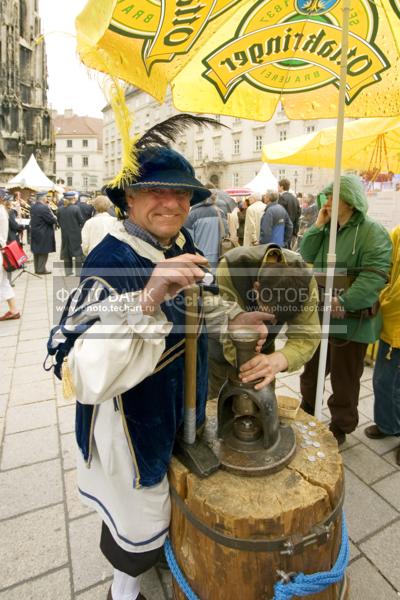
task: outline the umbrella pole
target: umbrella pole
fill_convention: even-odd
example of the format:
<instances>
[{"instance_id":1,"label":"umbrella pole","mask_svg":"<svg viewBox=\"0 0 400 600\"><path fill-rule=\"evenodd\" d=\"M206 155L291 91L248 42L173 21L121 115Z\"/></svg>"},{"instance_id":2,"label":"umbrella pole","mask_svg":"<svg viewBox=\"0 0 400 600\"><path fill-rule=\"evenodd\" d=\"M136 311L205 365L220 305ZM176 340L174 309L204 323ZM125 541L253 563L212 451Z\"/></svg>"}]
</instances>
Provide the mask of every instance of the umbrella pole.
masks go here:
<instances>
[{"instance_id":1,"label":"umbrella pole","mask_svg":"<svg viewBox=\"0 0 400 600\"><path fill-rule=\"evenodd\" d=\"M341 43L341 65L339 83L339 93L336 146L334 180L332 202L332 208L330 224L330 230L329 245L327 257L327 268L322 326L322 337L320 347L320 354L317 381L317 385L315 407L315 416L320 420L322 415L323 398L329 336L330 315L333 283L336 259L336 240L340 183L343 139L347 70L348 39L349 27L350 0L343 0L343 19Z\"/></svg>"}]
</instances>

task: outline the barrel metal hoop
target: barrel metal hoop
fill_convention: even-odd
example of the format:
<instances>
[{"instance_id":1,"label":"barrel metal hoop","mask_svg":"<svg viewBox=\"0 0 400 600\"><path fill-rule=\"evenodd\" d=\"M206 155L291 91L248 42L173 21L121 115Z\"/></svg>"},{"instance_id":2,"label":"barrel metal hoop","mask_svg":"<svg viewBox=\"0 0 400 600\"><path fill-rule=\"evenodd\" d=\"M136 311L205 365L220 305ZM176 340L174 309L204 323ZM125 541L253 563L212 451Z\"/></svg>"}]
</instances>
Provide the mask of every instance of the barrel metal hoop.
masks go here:
<instances>
[{"instance_id":1,"label":"barrel metal hoop","mask_svg":"<svg viewBox=\"0 0 400 600\"><path fill-rule=\"evenodd\" d=\"M224 534L213 529L198 519L191 511L186 504L180 497L174 488L170 488L170 492L174 502L190 523L205 535L217 543L224 546L234 549L248 552L252 551L259 552L279 552L284 555L292 555L302 553L305 547L314 544L320 545L325 543L330 537L332 530L333 523L338 517L343 505L344 497L344 490L335 508L328 516L325 520L313 526L306 535L296 534L270 540L260 539L249 539L237 538Z\"/></svg>"}]
</instances>

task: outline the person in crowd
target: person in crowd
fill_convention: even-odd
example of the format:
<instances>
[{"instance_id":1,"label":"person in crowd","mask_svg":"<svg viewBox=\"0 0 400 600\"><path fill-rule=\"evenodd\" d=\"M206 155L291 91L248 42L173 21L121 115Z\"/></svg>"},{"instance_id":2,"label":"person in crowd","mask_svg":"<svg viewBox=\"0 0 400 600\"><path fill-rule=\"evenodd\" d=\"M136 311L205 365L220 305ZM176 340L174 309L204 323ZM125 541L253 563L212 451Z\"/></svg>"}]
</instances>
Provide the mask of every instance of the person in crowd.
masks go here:
<instances>
[{"instance_id":1,"label":"person in crowd","mask_svg":"<svg viewBox=\"0 0 400 600\"><path fill-rule=\"evenodd\" d=\"M55 232L55 227L57 223L57 219L49 207L46 193L37 194L36 202L31 207L31 219L30 223L31 237L30 245L34 258L34 271L38 274L49 274L52 272L47 269L48 254L56 251Z\"/></svg>"},{"instance_id":2,"label":"person in crowd","mask_svg":"<svg viewBox=\"0 0 400 600\"><path fill-rule=\"evenodd\" d=\"M6 302L8 306L8 310L0 316L0 321L14 320L19 319L21 315L17 308L14 292L7 277L7 273L3 266L3 261L1 261L0 268L0 303ZM11 199L6 190L0 189L0 247L4 247L7 243L9 227L9 216L4 203L9 199Z\"/></svg>"},{"instance_id":3,"label":"person in crowd","mask_svg":"<svg viewBox=\"0 0 400 600\"><path fill-rule=\"evenodd\" d=\"M275 316L273 323L268 325L269 333L261 354L254 358L251 367L264 370L265 376L264 383L271 383L279 372L286 371L290 372L298 370L312 357L318 346L320 339L320 327L318 313L318 294L317 285L310 270L298 254L273 244L250 247L238 247L227 252L219 263L216 276L221 296L236 301L244 310L251 312L259 307ZM228 342L221 343L219 336L209 335L209 385L208 394L210 399L218 396L221 387L226 379L230 366L235 364L234 347ZM284 325L287 326L285 333L287 340L281 350L275 351L275 340ZM248 369L243 369L244 378Z\"/></svg>"},{"instance_id":4,"label":"person in crowd","mask_svg":"<svg viewBox=\"0 0 400 600\"><path fill-rule=\"evenodd\" d=\"M191 235L196 247L200 249L209 262L212 271L215 271L220 254L220 248L221 240L227 235L228 231L227 221L221 209L215 204L216 196L211 193L206 199L192 207L186 220L185 225Z\"/></svg>"},{"instance_id":5,"label":"person in crowd","mask_svg":"<svg viewBox=\"0 0 400 600\"><path fill-rule=\"evenodd\" d=\"M260 230L260 244L264 244L275 243L282 247L289 248L292 240L293 225L287 212L278 202L278 194L272 191L268 191L264 196L264 200L266 207L263 215L261 219Z\"/></svg>"},{"instance_id":6,"label":"person in crowd","mask_svg":"<svg viewBox=\"0 0 400 600\"><path fill-rule=\"evenodd\" d=\"M17 212L14 206L14 201L10 198L5 202L5 206L8 213L9 221L9 228L7 242L16 241L20 244L22 243L22 234L25 227L17 222Z\"/></svg>"},{"instance_id":7,"label":"person in crowd","mask_svg":"<svg viewBox=\"0 0 400 600\"><path fill-rule=\"evenodd\" d=\"M358 399L367 346L378 338L382 323L381 313L375 314L374 307L385 284L391 261L392 246L389 235L383 226L367 216L368 204L360 179L352 175L341 176L338 213L338 228L336 246L336 269L347 269L349 284L336 289L332 298L327 365L326 372L330 374L332 393L328 401L331 417L330 428L339 445L344 443L347 434L355 430L358 424ZM323 191L329 200L320 210L315 224L305 233L300 248L301 254L306 261L313 264L316 271L326 272L328 254L333 183ZM310 414L314 413L319 355L319 350L306 365L300 379L303 409Z\"/></svg>"},{"instance_id":8,"label":"person in crowd","mask_svg":"<svg viewBox=\"0 0 400 600\"><path fill-rule=\"evenodd\" d=\"M265 210L265 205L263 201L262 194L255 192L248 197L249 206L246 213L243 242L243 246L250 246L259 244L260 232L260 225L262 216Z\"/></svg>"},{"instance_id":9,"label":"person in crowd","mask_svg":"<svg viewBox=\"0 0 400 600\"><path fill-rule=\"evenodd\" d=\"M365 435L372 439L379 439L389 436L400 436L400 224L392 231L391 236L393 247L392 262L389 283L380 294L380 302L383 321L383 325L380 335L378 352L374 366L373 385L375 401L374 406L374 423L364 430ZM396 451L396 462L400 467L400 445Z\"/></svg>"},{"instance_id":10,"label":"person in crowd","mask_svg":"<svg viewBox=\"0 0 400 600\"><path fill-rule=\"evenodd\" d=\"M279 201L278 199L279 204L283 206L286 210L292 222L293 226L293 235L294 239L297 235L299 230L299 223L301 212L300 205L298 200L294 194L290 192L290 182L287 178L282 178L278 183Z\"/></svg>"},{"instance_id":11,"label":"person in crowd","mask_svg":"<svg viewBox=\"0 0 400 600\"><path fill-rule=\"evenodd\" d=\"M87 196L81 195L78 200L77 205L81 213L82 217L84 223L94 216L95 210L90 200Z\"/></svg>"},{"instance_id":12,"label":"person in crowd","mask_svg":"<svg viewBox=\"0 0 400 600\"><path fill-rule=\"evenodd\" d=\"M116 218L111 216L108 212L109 209L112 204L108 197L103 195L100 195L95 198L93 203L95 214L93 217L86 221L82 229L82 250L84 255L88 255L91 250L109 233L116 221Z\"/></svg>"},{"instance_id":13,"label":"person in crowd","mask_svg":"<svg viewBox=\"0 0 400 600\"><path fill-rule=\"evenodd\" d=\"M239 246L243 246L244 234L245 223L246 215L247 210L250 204L247 198L238 203L237 222L238 220L237 231L237 238Z\"/></svg>"},{"instance_id":14,"label":"person in crowd","mask_svg":"<svg viewBox=\"0 0 400 600\"><path fill-rule=\"evenodd\" d=\"M319 210L317 205L315 196L312 194L308 194L304 197L301 209L301 217L303 218L305 225L305 229L307 229L313 225L317 218Z\"/></svg>"},{"instance_id":15,"label":"person in crowd","mask_svg":"<svg viewBox=\"0 0 400 600\"><path fill-rule=\"evenodd\" d=\"M207 260L197 253L190 234L182 227L189 213L189 207L205 200L210 192L194 177L194 169L184 157L172 149L160 145L148 147L143 138L137 142L140 175L131 175L123 186L106 188L106 193L124 216L88 256L82 270L81 280L88 294L95 289L99 310L94 311L92 302L77 317L82 327L86 323L86 333L77 339L67 359L77 398L76 433L80 450L78 458L78 479L80 495L85 504L98 511L103 521L100 548L114 568L114 577L107 600L142 599L139 576L154 565L160 556L170 521L170 503L167 473L176 434L183 421L184 367L184 334L182 328L182 289L202 281ZM272 317L262 312L247 314L234 303L230 303L204 289L204 312L199 313L197 400L197 425L204 423L207 385L205 315L207 322L218 329L253 324L261 334L259 348L268 334L264 323ZM89 278L97 274L102 279L94 281ZM73 327L75 316L71 315L69 322Z\"/></svg>"},{"instance_id":16,"label":"person in crowd","mask_svg":"<svg viewBox=\"0 0 400 600\"><path fill-rule=\"evenodd\" d=\"M68 192L64 197L63 206L58 209L57 217L61 232L61 249L60 258L64 261L65 275L68 276L73 275L74 271L73 264L75 258L75 272L78 277L79 275L83 260L81 231L84 221L80 210L76 204L76 193L73 198Z\"/></svg>"}]
</instances>

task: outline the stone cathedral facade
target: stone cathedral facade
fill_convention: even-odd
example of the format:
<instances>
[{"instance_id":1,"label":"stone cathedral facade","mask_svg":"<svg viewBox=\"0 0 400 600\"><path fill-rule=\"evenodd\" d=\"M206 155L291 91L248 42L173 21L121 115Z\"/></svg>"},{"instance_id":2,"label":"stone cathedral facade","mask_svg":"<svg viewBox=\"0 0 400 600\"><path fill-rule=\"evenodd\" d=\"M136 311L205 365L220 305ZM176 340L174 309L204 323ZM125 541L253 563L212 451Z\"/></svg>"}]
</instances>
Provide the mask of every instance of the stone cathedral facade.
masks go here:
<instances>
[{"instance_id":1,"label":"stone cathedral facade","mask_svg":"<svg viewBox=\"0 0 400 600\"><path fill-rule=\"evenodd\" d=\"M25 165L31 154L34 154L39 165L48 177L55 178L55 147L51 114L47 104L47 68L45 43L35 43L41 32L41 24L38 9L38 0L0 0L0 185L16 175Z\"/></svg>"}]
</instances>

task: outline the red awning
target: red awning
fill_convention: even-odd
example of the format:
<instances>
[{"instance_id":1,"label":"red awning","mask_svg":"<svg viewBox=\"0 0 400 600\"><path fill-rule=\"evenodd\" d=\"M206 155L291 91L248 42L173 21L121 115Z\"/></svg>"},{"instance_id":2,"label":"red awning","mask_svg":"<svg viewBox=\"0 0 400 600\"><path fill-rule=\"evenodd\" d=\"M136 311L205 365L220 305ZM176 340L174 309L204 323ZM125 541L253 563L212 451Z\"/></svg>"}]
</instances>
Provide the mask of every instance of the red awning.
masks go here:
<instances>
[{"instance_id":1,"label":"red awning","mask_svg":"<svg viewBox=\"0 0 400 600\"><path fill-rule=\"evenodd\" d=\"M249 196L253 193L250 189L246 188L231 188L223 190L228 194L228 195L233 197L240 196Z\"/></svg>"}]
</instances>

